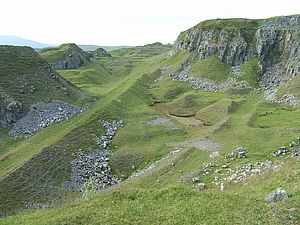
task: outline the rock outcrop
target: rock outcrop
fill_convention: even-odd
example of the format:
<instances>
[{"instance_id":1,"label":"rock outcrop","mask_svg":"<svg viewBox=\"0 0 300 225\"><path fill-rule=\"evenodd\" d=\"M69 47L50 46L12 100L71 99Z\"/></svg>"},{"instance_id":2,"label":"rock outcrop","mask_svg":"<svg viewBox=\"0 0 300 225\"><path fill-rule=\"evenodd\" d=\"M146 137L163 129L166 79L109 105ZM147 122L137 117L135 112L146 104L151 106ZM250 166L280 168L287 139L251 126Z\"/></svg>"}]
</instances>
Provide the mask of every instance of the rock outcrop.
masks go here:
<instances>
[{"instance_id":1,"label":"rock outcrop","mask_svg":"<svg viewBox=\"0 0 300 225\"><path fill-rule=\"evenodd\" d=\"M8 100L4 102L4 106L2 109L0 105L0 127L6 127L10 124L12 124L16 122L24 116L24 113L22 105L20 102L12 100Z\"/></svg>"},{"instance_id":2,"label":"rock outcrop","mask_svg":"<svg viewBox=\"0 0 300 225\"><path fill-rule=\"evenodd\" d=\"M237 24L235 28L232 24L235 21L231 20L221 20L205 21L186 31L181 33L180 35L173 45L172 54L173 54L182 50L193 51L197 51L200 61L210 56L218 56L223 62L232 66L236 66L257 56L255 45L255 33L259 26L257 21L242 19L237 19Z\"/></svg>"},{"instance_id":3,"label":"rock outcrop","mask_svg":"<svg viewBox=\"0 0 300 225\"><path fill-rule=\"evenodd\" d=\"M300 40L300 16L286 16L263 20L231 19L205 21L186 31L181 33L177 40L173 43L172 54L183 50L192 51L198 51L200 61L210 56L215 56L219 57L221 61L232 66L236 66L254 58L259 58L261 64L263 68L270 67L285 60L289 62L286 67L287 73L293 75L297 74L300 70L299 66L295 68L296 61L300 56L299 44Z\"/></svg>"},{"instance_id":4,"label":"rock outcrop","mask_svg":"<svg viewBox=\"0 0 300 225\"><path fill-rule=\"evenodd\" d=\"M111 54L107 52L104 48L98 48L90 53L92 54L92 55L96 57L111 57Z\"/></svg>"},{"instance_id":5,"label":"rock outcrop","mask_svg":"<svg viewBox=\"0 0 300 225\"><path fill-rule=\"evenodd\" d=\"M280 97L280 101L276 95L277 87L294 77L300 74L300 15L284 16L263 20L233 19L221 19L205 21L186 31L182 32L174 43L172 48L171 55L181 51L196 52L199 60L203 60L211 56L216 56L224 63L234 67L239 66L248 61L254 59L258 59L260 67L259 78L259 83L264 90L268 91L267 98L275 102L279 102L293 105L298 104L293 95L291 100L291 94L285 92L286 96Z\"/></svg>"},{"instance_id":6,"label":"rock outcrop","mask_svg":"<svg viewBox=\"0 0 300 225\"><path fill-rule=\"evenodd\" d=\"M54 69L75 69L79 67L83 64L84 60L77 54L74 52L70 53L68 53L66 54L66 58L65 60L49 62L50 66Z\"/></svg>"},{"instance_id":7,"label":"rock outcrop","mask_svg":"<svg viewBox=\"0 0 300 225\"><path fill-rule=\"evenodd\" d=\"M41 56L46 59L53 69L75 69L81 66L85 61L89 61L92 56L92 54L84 52L84 51L75 44L74 43L70 43L68 44L64 44L60 46L57 48L50 48L44 49L40 52Z\"/></svg>"}]
</instances>

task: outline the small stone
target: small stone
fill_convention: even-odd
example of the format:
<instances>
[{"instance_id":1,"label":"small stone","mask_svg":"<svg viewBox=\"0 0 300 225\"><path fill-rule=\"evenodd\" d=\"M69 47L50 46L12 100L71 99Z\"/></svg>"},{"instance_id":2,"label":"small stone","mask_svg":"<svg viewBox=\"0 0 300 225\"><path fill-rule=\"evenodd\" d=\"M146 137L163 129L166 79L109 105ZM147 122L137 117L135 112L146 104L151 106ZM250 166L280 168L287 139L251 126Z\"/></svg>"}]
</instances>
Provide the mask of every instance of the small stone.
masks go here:
<instances>
[{"instance_id":1,"label":"small stone","mask_svg":"<svg viewBox=\"0 0 300 225\"><path fill-rule=\"evenodd\" d=\"M221 182L220 187L221 192L225 191L224 190L224 184L222 183Z\"/></svg>"},{"instance_id":2,"label":"small stone","mask_svg":"<svg viewBox=\"0 0 300 225\"><path fill-rule=\"evenodd\" d=\"M207 188L205 184L206 183L199 183L198 186L198 190L201 191L205 190Z\"/></svg>"},{"instance_id":3,"label":"small stone","mask_svg":"<svg viewBox=\"0 0 300 225\"><path fill-rule=\"evenodd\" d=\"M193 177L192 180L195 184L196 183L200 181L201 180L197 177Z\"/></svg>"}]
</instances>

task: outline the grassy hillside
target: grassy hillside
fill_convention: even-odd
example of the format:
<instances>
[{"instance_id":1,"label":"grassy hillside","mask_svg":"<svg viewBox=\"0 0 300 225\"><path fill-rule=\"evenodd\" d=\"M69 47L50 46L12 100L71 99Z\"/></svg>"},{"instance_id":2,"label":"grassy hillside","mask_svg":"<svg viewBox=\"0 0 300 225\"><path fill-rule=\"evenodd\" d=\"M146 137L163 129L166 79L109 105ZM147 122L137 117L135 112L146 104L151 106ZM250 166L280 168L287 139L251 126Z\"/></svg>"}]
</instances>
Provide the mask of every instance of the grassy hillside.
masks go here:
<instances>
[{"instance_id":1,"label":"grassy hillside","mask_svg":"<svg viewBox=\"0 0 300 225\"><path fill-rule=\"evenodd\" d=\"M28 139L19 141L12 146L6 146L8 154L0 159L0 199L0 209L3 214L17 213L28 201L57 206L62 203L58 208L26 211L0 219L0 224L198 224L299 224L299 205L300 201L299 186L300 171L299 157L276 158L271 154L284 144L286 146L300 134L300 118L299 109L266 102L263 97L255 92L242 95L237 95L228 91L214 93L191 89L183 82L168 79L168 74L174 72L187 60L193 57L193 53L178 53L172 57L158 56L158 52L165 52L165 47L151 46L117 50L112 52L112 58L88 62L78 69L60 71L60 74L99 99L94 106L79 116L67 121L47 127ZM78 193L68 192L61 188L63 182L69 179L71 166L72 153L79 148L86 149L95 145L92 134L100 135L103 131L99 126L99 119L124 119L126 125L119 130L113 140L110 164L115 174L125 179L137 170L146 168L153 163L157 166L137 178L125 181L101 193L88 192L86 198L80 198ZM277 161L279 166L265 173L237 183L231 182L225 183L224 191L212 183L216 176L226 177L229 169L221 167L226 164L232 170L247 163L265 162L266 160ZM265 196L281 185L289 194L289 199L283 202L269 203L264 200ZM247 148L247 158L229 161L227 156L238 146ZM208 188L202 192L197 189L197 184L192 181L192 177L198 177ZM204 176L203 163L218 164ZM170 68L164 76L161 72L162 67ZM222 71L215 79L225 75ZM153 81L162 76L159 82Z\"/></svg>"},{"instance_id":2,"label":"grassy hillside","mask_svg":"<svg viewBox=\"0 0 300 225\"><path fill-rule=\"evenodd\" d=\"M111 51L111 54L125 57L150 57L156 55L160 55L164 53L166 53L171 50L171 45L163 45L160 43L152 43L154 44L150 44L143 46L132 47L126 48L116 49Z\"/></svg>"},{"instance_id":3,"label":"grassy hillside","mask_svg":"<svg viewBox=\"0 0 300 225\"><path fill-rule=\"evenodd\" d=\"M66 43L68 44L63 44L58 47L52 48L45 48L39 51L39 53L43 58L49 62L55 61L59 61L68 59L68 53L74 52L76 53L82 57L82 59L85 59L86 57L86 53L74 43Z\"/></svg>"},{"instance_id":4,"label":"grassy hillside","mask_svg":"<svg viewBox=\"0 0 300 225\"><path fill-rule=\"evenodd\" d=\"M50 67L34 50L28 47L0 46L0 105L3 104L3 100L5 94L8 95L13 99L22 103L26 112L30 105L37 102L48 102L54 99L59 99L71 102L76 102L80 95L80 90L72 84L60 76L54 71Z\"/></svg>"},{"instance_id":5,"label":"grassy hillside","mask_svg":"<svg viewBox=\"0 0 300 225\"><path fill-rule=\"evenodd\" d=\"M266 20L261 20L238 18L234 18L232 19L220 19L206 20L202 22L195 26L195 27L199 27L199 28L208 30L213 29L230 29L228 30L237 29L257 29L259 25L265 21Z\"/></svg>"},{"instance_id":6,"label":"grassy hillside","mask_svg":"<svg viewBox=\"0 0 300 225\"><path fill-rule=\"evenodd\" d=\"M258 76L260 69L259 65L259 61L258 59L254 59L241 65L241 73L242 71L245 75L241 77L239 77L239 80L244 80L248 82L248 83L254 87L257 87L258 85L259 78Z\"/></svg>"},{"instance_id":7,"label":"grassy hillside","mask_svg":"<svg viewBox=\"0 0 300 225\"><path fill-rule=\"evenodd\" d=\"M93 51L97 49L98 48L103 48L107 51L111 51L117 49L128 48L132 46L108 46L92 45L78 45L79 47L85 51Z\"/></svg>"}]
</instances>

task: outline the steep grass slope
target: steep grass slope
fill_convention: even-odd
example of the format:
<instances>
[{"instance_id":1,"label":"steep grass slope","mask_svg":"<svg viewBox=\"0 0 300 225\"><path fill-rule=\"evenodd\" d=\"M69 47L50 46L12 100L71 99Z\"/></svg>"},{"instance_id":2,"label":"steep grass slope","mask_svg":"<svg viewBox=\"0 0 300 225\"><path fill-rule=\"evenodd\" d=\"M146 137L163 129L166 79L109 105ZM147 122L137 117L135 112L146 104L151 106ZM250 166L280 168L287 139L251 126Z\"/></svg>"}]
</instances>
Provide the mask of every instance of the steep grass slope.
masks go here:
<instances>
[{"instance_id":1,"label":"steep grass slope","mask_svg":"<svg viewBox=\"0 0 300 225\"><path fill-rule=\"evenodd\" d=\"M4 46L0 46L0 98L2 105L3 103L4 95L9 95L13 100L21 102L24 107L24 111L28 111L30 105L38 101L48 102L54 99L58 99L75 102L80 95L79 89L53 71L47 63L32 49L28 47Z\"/></svg>"}]
</instances>

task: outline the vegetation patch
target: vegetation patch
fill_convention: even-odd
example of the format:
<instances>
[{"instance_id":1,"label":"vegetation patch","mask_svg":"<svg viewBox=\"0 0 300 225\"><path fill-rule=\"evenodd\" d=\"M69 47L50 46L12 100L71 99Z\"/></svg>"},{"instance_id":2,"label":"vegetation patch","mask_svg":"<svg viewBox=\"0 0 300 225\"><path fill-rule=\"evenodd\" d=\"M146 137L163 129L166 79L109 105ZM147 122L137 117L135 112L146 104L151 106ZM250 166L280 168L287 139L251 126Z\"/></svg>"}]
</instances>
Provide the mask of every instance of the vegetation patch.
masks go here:
<instances>
[{"instance_id":1,"label":"vegetation patch","mask_svg":"<svg viewBox=\"0 0 300 225\"><path fill-rule=\"evenodd\" d=\"M198 111L197 112L195 116L198 119L202 121L207 125L211 125L216 123L224 119L228 114L230 110L229 110L232 105L232 101L229 99L222 99L222 100L203 108Z\"/></svg>"},{"instance_id":2,"label":"vegetation patch","mask_svg":"<svg viewBox=\"0 0 300 225\"><path fill-rule=\"evenodd\" d=\"M259 60L257 59L253 59L241 65L240 69L245 75L241 77L238 78L238 81L242 81L242 80L246 81L251 85L254 87L258 87L258 83L259 79L258 75L260 70L259 64Z\"/></svg>"},{"instance_id":3,"label":"vegetation patch","mask_svg":"<svg viewBox=\"0 0 300 225\"><path fill-rule=\"evenodd\" d=\"M218 57L212 56L200 61L195 61L192 65L192 67L189 73L192 76L199 76L207 78L218 83L220 83L224 82L228 79L231 74L231 69L229 65L223 63Z\"/></svg>"}]
</instances>

